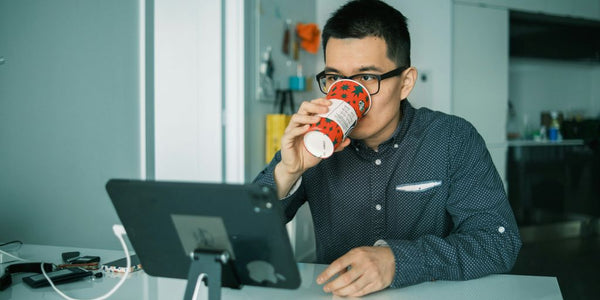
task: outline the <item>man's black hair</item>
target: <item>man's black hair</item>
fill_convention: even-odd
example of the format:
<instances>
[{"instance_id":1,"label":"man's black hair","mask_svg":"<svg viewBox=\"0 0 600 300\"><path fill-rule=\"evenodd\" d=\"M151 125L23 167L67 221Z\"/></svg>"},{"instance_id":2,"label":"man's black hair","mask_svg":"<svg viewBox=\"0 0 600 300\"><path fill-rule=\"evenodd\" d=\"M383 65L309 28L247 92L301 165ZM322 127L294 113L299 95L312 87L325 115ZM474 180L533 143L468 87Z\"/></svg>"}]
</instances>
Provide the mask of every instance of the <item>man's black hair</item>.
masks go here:
<instances>
[{"instance_id":1,"label":"man's black hair","mask_svg":"<svg viewBox=\"0 0 600 300\"><path fill-rule=\"evenodd\" d=\"M325 55L326 46L330 37L341 39L346 38L363 38L369 36L381 37L386 42L387 48L387 56L398 66L411 66L410 57L410 36L408 30L405 16L400 12L382 1L374 0L355 0L347 3L336 11L332 15L328 20L323 30L322 37L323 50Z\"/></svg>"}]
</instances>

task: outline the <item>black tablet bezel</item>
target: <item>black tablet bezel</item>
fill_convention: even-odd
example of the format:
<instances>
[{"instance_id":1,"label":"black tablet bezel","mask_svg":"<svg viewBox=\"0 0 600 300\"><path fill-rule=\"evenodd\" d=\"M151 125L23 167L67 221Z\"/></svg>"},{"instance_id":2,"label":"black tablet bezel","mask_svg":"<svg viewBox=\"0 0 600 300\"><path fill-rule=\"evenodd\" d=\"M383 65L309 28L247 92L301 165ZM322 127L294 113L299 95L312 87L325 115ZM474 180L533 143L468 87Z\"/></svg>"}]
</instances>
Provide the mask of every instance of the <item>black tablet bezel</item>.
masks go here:
<instances>
[{"instance_id":1,"label":"black tablet bezel","mask_svg":"<svg viewBox=\"0 0 600 300\"><path fill-rule=\"evenodd\" d=\"M139 258L146 273L153 276L187 279L191 259L182 239L196 233L178 231L174 216L187 216L201 220L217 218L222 220L233 253L228 265L223 268L222 285L228 287L237 287L236 281L246 285L293 289L300 287L301 279L285 227L281 208L276 195L272 189L250 184L246 185L207 183L110 179L106 185L106 189L135 251ZM260 270L250 270L258 265Z\"/></svg>"}]
</instances>

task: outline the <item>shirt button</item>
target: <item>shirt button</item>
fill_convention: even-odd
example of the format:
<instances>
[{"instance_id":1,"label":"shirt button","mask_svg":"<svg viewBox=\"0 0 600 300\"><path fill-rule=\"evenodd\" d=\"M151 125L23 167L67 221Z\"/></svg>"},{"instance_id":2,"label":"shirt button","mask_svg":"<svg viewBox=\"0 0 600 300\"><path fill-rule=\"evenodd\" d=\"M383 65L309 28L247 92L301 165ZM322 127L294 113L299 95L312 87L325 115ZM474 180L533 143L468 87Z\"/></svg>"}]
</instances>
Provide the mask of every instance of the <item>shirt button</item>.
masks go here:
<instances>
[{"instance_id":1,"label":"shirt button","mask_svg":"<svg viewBox=\"0 0 600 300\"><path fill-rule=\"evenodd\" d=\"M380 159L376 159L375 162L376 165L381 165L382 161Z\"/></svg>"},{"instance_id":2,"label":"shirt button","mask_svg":"<svg viewBox=\"0 0 600 300\"><path fill-rule=\"evenodd\" d=\"M375 206L376 210L380 211L382 208L383 207L379 204L378 204Z\"/></svg>"},{"instance_id":3,"label":"shirt button","mask_svg":"<svg viewBox=\"0 0 600 300\"><path fill-rule=\"evenodd\" d=\"M398 144L394 144L393 148L394 146L394 148L398 148Z\"/></svg>"},{"instance_id":4,"label":"shirt button","mask_svg":"<svg viewBox=\"0 0 600 300\"><path fill-rule=\"evenodd\" d=\"M498 227L498 232L500 233L504 233L505 232L505 228L503 226L499 226L501 227Z\"/></svg>"}]
</instances>

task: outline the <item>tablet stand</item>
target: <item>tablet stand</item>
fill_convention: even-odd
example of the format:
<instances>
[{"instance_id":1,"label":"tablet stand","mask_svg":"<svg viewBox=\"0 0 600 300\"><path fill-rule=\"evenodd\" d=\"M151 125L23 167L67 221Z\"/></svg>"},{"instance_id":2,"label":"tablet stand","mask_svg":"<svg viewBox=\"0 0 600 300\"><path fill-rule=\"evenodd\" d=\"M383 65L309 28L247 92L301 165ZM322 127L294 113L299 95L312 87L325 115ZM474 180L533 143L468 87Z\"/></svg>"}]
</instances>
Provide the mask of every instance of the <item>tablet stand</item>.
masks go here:
<instances>
[{"instance_id":1,"label":"tablet stand","mask_svg":"<svg viewBox=\"0 0 600 300\"><path fill-rule=\"evenodd\" d=\"M231 268L231 265L227 264L230 258L227 251L205 250L195 250L190 254L191 262L188 274L188 280L184 297L185 300L193 300L195 297L201 282L203 282L208 288L208 300L220 300L221 298L222 270L224 266Z\"/></svg>"}]
</instances>

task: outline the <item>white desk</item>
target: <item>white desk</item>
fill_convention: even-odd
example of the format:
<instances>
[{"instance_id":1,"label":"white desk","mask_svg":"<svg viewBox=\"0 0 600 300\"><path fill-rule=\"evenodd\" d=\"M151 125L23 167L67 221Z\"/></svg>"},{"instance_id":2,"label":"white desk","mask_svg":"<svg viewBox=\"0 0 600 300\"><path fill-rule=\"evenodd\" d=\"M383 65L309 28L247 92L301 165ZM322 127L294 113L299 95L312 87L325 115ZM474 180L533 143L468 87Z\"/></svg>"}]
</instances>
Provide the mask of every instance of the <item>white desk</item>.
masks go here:
<instances>
[{"instance_id":1,"label":"white desk","mask_svg":"<svg viewBox=\"0 0 600 300\"><path fill-rule=\"evenodd\" d=\"M362 298L364 299L399 299L403 300L414 299L525 299L563 299L555 277L508 275L492 275L480 279L454 282L444 281L428 282L400 289L388 289ZM315 277L327 266L323 265L300 263L299 267L302 279L302 286L296 290L271 289L245 286L240 290L222 288L222 300L232 299L255 300L272 299L347 299L324 293L321 286L315 284ZM110 299L142 299L147 300L182 299L186 285L186 280L151 277L140 271L130 274L130 277ZM82 255L96 255L101 257L103 263L125 256L122 251L31 245L24 245L18 253L20 257L34 261L40 261L60 263L60 253L68 251L80 251ZM86 299L98 297L110 290L119 280L118 275L108 275L98 279L85 279L78 282L64 284L57 286L70 297ZM23 283L20 275L14 275L13 285L0 293L0 300L11 299L63 299L50 287L33 289ZM201 293L200 300L207 296Z\"/></svg>"}]
</instances>

